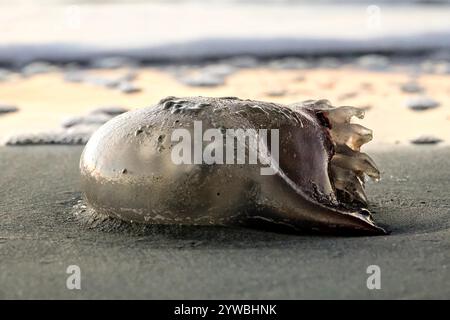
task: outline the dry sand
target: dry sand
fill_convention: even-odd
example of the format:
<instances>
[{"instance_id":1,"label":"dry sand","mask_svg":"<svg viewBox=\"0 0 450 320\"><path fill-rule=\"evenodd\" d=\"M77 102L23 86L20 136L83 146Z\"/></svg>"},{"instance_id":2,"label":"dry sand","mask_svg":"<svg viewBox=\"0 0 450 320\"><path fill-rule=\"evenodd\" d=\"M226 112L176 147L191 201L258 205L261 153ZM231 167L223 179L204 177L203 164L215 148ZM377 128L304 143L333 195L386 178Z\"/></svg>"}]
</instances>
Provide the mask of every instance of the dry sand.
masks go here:
<instances>
[{"instance_id":1,"label":"dry sand","mask_svg":"<svg viewBox=\"0 0 450 320\"><path fill-rule=\"evenodd\" d=\"M367 108L366 118L359 123L374 130L374 139L369 148L383 145L408 144L410 140L422 135L430 135L438 137L448 144L450 135L450 75L425 74L420 76L417 82L426 89L424 94L441 103L439 107L424 111L412 111L405 106L405 100L423 94L402 92L401 85L409 81L412 77L404 72L375 72L349 68L298 70L275 70L267 68L244 69L228 76L224 85L210 88L188 86L179 82L171 73L154 68L140 69L134 84L143 89L140 93L128 94L96 85L66 82L63 79L64 74L59 72L37 75L26 78L15 76L11 80L0 83L0 102L15 105L20 108L19 112L0 116L0 139L12 134L37 132L58 128L62 120L68 117L85 113L97 107L117 105L129 108L139 108L152 105L167 95L184 96L200 95L209 96L234 96L285 103L291 103L308 99L328 98L334 105L350 105ZM91 74L104 77L111 77L124 74L125 70L93 70Z\"/></svg>"}]
</instances>

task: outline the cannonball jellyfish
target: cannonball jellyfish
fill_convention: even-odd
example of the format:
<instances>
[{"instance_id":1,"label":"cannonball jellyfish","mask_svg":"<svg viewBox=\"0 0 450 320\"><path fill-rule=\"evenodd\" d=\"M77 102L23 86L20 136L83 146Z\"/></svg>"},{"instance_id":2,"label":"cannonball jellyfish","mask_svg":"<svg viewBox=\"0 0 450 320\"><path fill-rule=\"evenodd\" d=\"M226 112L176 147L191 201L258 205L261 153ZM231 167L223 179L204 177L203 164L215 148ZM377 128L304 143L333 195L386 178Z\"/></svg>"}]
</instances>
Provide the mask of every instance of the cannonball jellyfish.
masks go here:
<instances>
[{"instance_id":1,"label":"cannonball jellyfish","mask_svg":"<svg viewBox=\"0 0 450 320\"><path fill-rule=\"evenodd\" d=\"M289 105L227 97L166 97L153 106L127 112L108 121L93 134L84 149L80 162L82 188L87 204L97 213L131 222L149 224L210 225L247 225L259 221L270 224L286 226L300 231L345 234L379 235L388 233L374 222L367 207L367 197L364 190L366 176L378 181L380 173L374 161L366 154L360 151L361 146L372 139L372 131L351 121L352 117L364 118L364 111L351 106L333 107L328 100L310 100Z\"/></svg>"}]
</instances>

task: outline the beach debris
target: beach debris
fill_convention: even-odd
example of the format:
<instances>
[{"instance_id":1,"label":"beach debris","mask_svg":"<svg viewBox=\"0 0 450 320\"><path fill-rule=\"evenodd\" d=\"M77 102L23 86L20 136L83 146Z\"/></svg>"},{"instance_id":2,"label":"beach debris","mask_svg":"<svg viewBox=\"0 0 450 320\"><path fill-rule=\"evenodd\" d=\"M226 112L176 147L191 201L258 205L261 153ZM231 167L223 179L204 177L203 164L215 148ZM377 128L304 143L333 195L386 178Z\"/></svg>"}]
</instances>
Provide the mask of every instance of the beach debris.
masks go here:
<instances>
[{"instance_id":1,"label":"beach debris","mask_svg":"<svg viewBox=\"0 0 450 320\"><path fill-rule=\"evenodd\" d=\"M236 68L229 64L225 64L221 63L223 64L211 64L201 69L202 72L208 74L225 77L230 75L236 72Z\"/></svg>"},{"instance_id":2,"label":"beach debris","mask_svg":"<svg viewBox=\"0 0 450 320\"><path fill-rule=\"evenodd\" d=\"M437 144L443 141L443 140L434 136L430 135L422 135L418 137L411 140L411 143L414 144L422 145L427 144Z\"/></svg>"},{"instance_id":3,"label":"beach debris","mask_svg":"<svg viewBox=\"0 0 450 320\"><path fill-rule=\"evenodd\" d=\"M116 116L128 111L129 110L125 108L120 106L103 106L105 107L100 107L93 110L89 113L90 115L99 114L104 114L112 116Z\"/></svg>"},{"instance_id":4,"label":"beach debris","mask_svg":"<svg viewBox=\"0 0 450 320\"><path fill-rule=\"evenodd\" d=\"M77 116L66 119L60 124L64 128L70 128L76 126L82 125L86 126L95 126L99 127L101 125L105 123L114 117L128 111L127 109L119 106L107 106L103 107L100 107L93 110L87 114L82 116Z\"/></svg>"},{"instance_id":5,"label":"beach debris","mask_svg":"<svg viewBox=\"0 0 450 320\"><path fill-rule=\"evenodd\" d=\"M119 87L117 86L121 83L120 82L117 78L110 78L94 76L89 76L84 79L84 82L90 84L104 87L113 89Z\"/></svg>"},{"instance_id":6,"label":"beach debris","mask_svg":"<svg viewBox=\"0 0 450 320\"><path fill-rule=\"evenodd\" d=\"M70 117L70 118L64 120L61 124L62 127L67 128L83 124L84 125L93 125L95 124L100 125L108 121L112 118L110 115L102 113L97 113L93 114L90 114L83 116Z\"/></svg>"},{"instance_id":7,"label":"beach debris","mask_svg":"<svg viewBox=\"0 0 450 320\"><path fill-rule=\"evenodd\" d=\"M401 85L401 89L403 92L410 93L419 93L424 91L424 88L419 84L415 81L410 81Z\"/></svg>"},{"instance_id":8,"label":"beach debris","mask_svg":"<svg viewBox=\"0 0 450 320\"><path fill-rule=\"evenodd\" d=\"M215 75L207 74L195 74L197 75L192 75L183 77L179 79L182 83L189 86L200 87L212 87L224 85L225 81L224 77Z\"/></svg>"},{"instance_id":9,"label":"beach debris","mask_svg":"<svg viewBox=\"0 0 450 320\"><path fill-rule=\"evenodd\" d=\"M19 110L16 106L7 104L1 104L0 102L0 114L10 113L17 112Z\"/></svg>"},{"instance_id":10,"label":"beach debris","mask_svg":"<svg viewBox=\"0 0 450 320\"><path fill-rule=\"evenodd\" d=\"M357 65L360 67L371 70L378 71L384 70L388 68L390 65L390 61L386 56L373 54L368 54L370 55L364 55L360 57L356 60Z\"/></svg>"},{"instance_id":11,"label":"beach debris","mask_svg":"<svg viewBox=\"0 0 450 320\"><path fill-rule=\"evenodd\" d=\"M234 73L238 69L228 64L221 63L217 64L212 64L204 66L194 67L185 66L179 67L173 70L175 76L177 80L186 85L196 87L214 87L222 85L225 83L226 77Z\"/></svg>"},{"instance_id":12,"label":"beach debris","mask_svg":"<svg viewBox=\"0 0 450 320\"><path fill-rule=\"evenodd\" d=\"M299 231L303 230L321 232L375 235L386 234L386 231L376 225L367 209L367 198L364 191L366 175L375 180L379 179L380 173L372 159L366 154L360 152L360 147L372 139L372 131L350 121L353 116L362 118L365 112L355 107L334 107L326 100L314 100L288 105L230 97L219 98L197 97L166 97L154 106L130 111L125 116L116 118L96 131L86 146L80 160L82 189L90 210L133 223L154 224L215 225L240 225L258 222L284 226ZM223 149L227 144L230 150L242 149L246 153L253 152L259 161L246 163L234 158L225 159ZM192 145L174 144L170 137L178 129L180 133L197 136L201 148L191 149ZM234 139L239 130L233 134L225 127L255 131L246 139ZM206 140L202 130L214 131L213 140ZM183 136L182 140L197 144L191 137ZM231 136L234 142L224 144ZM142 146L147 146L143 155ZM125 167L128 174L122 174Z\"/></svg>"},{"instance_id":13,"label":"beach debris","mask_svg":"<svg viewBox=\"0 0 450 320\"><path fill-rule=\"evenodd\" d=\"M189 86L200 87L213 87L223 85L225 82L225 78L226 76L205 72L203 70L199 70L195 72L183 75L178 78L180 82L184 84Z\"/></svg>"},{"instance_id":14,"label":"beach debris","mask_svg":"<svg viewBox=\"0 0 450 320\"><path fill-rule=\"evenodd\" d=\"M26 145L44 145L48 144L71 145L85 145L93 133L101 126L118 115L127 111L125 108L118 106L105 106L93 110L86 115L71 117L65 120L61 124L61 129L47 131L35 133L28 133L9 136L4 143L11 146Z\"/></svg>"},{"instance_id":15,"label":"beach debris","mask_svg":"<svg viewBox=\"0 0 450 320\"><path fill-rule=\"evenodd\" d=\"M136 79L137 75L136 71L132 70L122 75L113 77L109 77L87 74L83 72L79 71L70 71L66 73L64 79L69 82L80 83L84 83L102 87L121 91L123 93L136 93L142 91L142 89L131 82Z\"/></svg>"},{"instance_id":16,"label":"beach debris","mask_svg":"<svg viewBox=\"0 0 450 320\"><path fill-rule=\"evenodd\" d=\"M8 138L5 143L8 146L35 145L59 144L62 145L82 145L86 144L92 134L95 131L93 127L90 131L78 129L76 130L56 130L52 132L46 132L14 135Z\"/></svg>"},{"instance_id":17,"label":"beach debris","mask_svg":"<svg viewBox=\"0 0 450 320\"><path fill-rule=\"evenodd\" d=\"M409 98L405 103L406 107L412 110L417 111L422 111L435 108L439 106L441 104L435 100L429 97L425 96L421 96L417 97Z\"/></svg>"},{"instance_id":18,"label":"beach debris","mask_svg":"<svg viewBox=\"0 0 450 320\"><path fill-rule=\"evenodd\" d=\"M128 81L122 81L117 85L117 89L123 93L128 94L137 93L142 91L143 90L139 87Z\"/></svg>"}]
</instances>

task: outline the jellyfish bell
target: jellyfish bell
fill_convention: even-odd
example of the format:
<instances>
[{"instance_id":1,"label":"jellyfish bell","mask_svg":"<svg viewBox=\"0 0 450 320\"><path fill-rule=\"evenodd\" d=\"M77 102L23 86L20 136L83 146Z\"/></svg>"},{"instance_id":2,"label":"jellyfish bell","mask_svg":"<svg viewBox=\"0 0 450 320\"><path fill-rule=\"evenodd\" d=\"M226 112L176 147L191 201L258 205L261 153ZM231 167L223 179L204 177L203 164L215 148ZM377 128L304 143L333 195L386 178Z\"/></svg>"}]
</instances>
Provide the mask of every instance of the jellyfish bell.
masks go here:
<instances>
[{"instance_id":1,"label":"jellyfish bell","mask_svg":"<svg viewBox=\"0 0 450 320\"><path fill-rule=\"evenodd\" d=\"M228 97L223 98L191 97L182 98L166 97L154 106L127 112L109 121L94 133L83 151L80 162L82 189L87 203L96 213L128 221L153 224L212 225L239 225L254 221L287 226L298 230L369 235L386 234L385 230L375 224L367 207L367 199L364 189L365 175L377 181L380 172L371 158L360 151L361 146L372 139L372 131L349 121L354 116L363 118L363 111L352 107L334 107L326 100L312 100L287 106L279 104ZM239 145L239 136L229 139L230 133L237 131L247 133ZM174 161L174 154L185 156L183 161ZM214 156L214 161L205 161L205 153ZM239 158L239 148L244 145L244 157ZM214 133L205 138L206 132L215 128ZM184 148L179 147L185 137ZM200 122L203 131L197 130ZM217 155L222 152L222 162ZM174 131L179 135L174 140Z\"/></svg>"}]
</instances>

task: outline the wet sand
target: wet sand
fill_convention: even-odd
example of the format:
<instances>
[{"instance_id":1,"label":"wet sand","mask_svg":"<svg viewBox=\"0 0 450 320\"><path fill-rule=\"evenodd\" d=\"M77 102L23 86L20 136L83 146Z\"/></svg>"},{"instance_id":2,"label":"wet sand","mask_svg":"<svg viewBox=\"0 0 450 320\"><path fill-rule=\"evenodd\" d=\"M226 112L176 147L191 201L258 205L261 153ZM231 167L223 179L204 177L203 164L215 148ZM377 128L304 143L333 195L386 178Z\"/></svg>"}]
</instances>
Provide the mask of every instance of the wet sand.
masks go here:
<instances>
[{"instance_id":1,"label":"wet sand","mask_svg":"<svg viewBox=\"0 0 450 320\"><path fill-rule=\"evenodd\" d=\"M15 134L57 130L63 120L69 117L84 114L96 108L106 106L121 106L131 109L153 105L166 96L237 96L241 98L279 102L288 104L309 99L327 98L335 105L352 105L367 109L366 118L359 122L374 131L374 139L367 148L376 148L382 145L408 145L410 141L422 135L434 136L449 144L450 130L450 74L424 74L411 76L410 66L406 71L393 68L383 71L374 71L358 69L350 66L342 66L337 69L326 68L299 70L288 70L259 67L233 70L224 79L224 84L213 87L194 86L181 83L180 76L171 70L145 67L138 70L133 85L140 89L140 92L128 94L99 85L86 83L76 83L64 81L64 73L60 71L26 77L15 75L8 80L0 83L0 102L16 105L21 111L0 116L0 141ZM406 106L408 99L423 96L430 97L440 105L430 110L414 111ZM119 70L90 70L85 74L96 79L114 79L128 73L127 69ZM422 88L423 92L404 92L401 87L412 80Z\"/></svg>"},{"instance_id":2,"label":"wet sand","mask_svg":"<svg viewBox=\"0 0 450 320\"><path fill-rule=\"evenodd\" d=\"M376 237L340 237L282 234L257 230L232 228L156 227L140 232L123 232L100 227L88 229L71 215L71 208L80 198L78 163L82 148L75 146L32 146L28 147L0 147L0 158L2 166L0 173L0 220L0 298L83 298L218 299L257 298L278 299L331 298L382 299L450 298L450 200L447 193L450 187L450 148L438 146L398 146L388 151L375 151L371 153L382 169L382 182L368 184L367 191L375 219L392 231L392 235ZM82 274L81 290L66 290L66 267L73 264L80 266ZM377 264L381 269L381 290L368 290L366 286L366 267Z\"/></svg>"}]
</instances>

